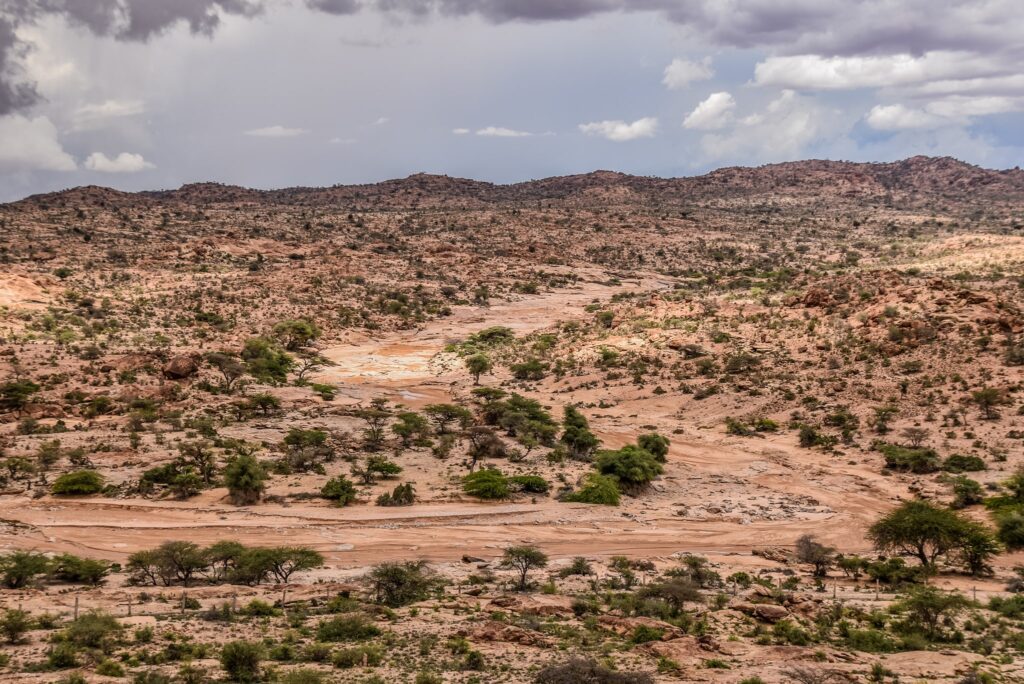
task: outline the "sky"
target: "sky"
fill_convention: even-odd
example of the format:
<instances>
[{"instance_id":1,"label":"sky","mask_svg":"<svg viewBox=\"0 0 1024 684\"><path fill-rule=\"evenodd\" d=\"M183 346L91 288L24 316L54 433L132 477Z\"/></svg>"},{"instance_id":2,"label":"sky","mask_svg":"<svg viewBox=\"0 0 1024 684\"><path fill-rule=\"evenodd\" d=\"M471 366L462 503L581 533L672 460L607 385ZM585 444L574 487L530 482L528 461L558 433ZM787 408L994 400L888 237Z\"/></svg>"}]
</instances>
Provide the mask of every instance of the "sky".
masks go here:
<instances>
[{"instance_id":1,"label":"sky","mask_svg":"<svg viewBox=\"0 0 1024 684\"><path fill-rule=\"evenodd\" d=\"M1018 0L0 0L0 202L77 185L97 184L128 190L172 188L188 182L214 181L260 188L372 182L424 171L505 183L603 169L666 177L698 174L721 166L753 165L810 158L885 162L919 154L948 155L991 168L1019 167L1024 159L1024 13Z\"/></svg>"}]
</instances>

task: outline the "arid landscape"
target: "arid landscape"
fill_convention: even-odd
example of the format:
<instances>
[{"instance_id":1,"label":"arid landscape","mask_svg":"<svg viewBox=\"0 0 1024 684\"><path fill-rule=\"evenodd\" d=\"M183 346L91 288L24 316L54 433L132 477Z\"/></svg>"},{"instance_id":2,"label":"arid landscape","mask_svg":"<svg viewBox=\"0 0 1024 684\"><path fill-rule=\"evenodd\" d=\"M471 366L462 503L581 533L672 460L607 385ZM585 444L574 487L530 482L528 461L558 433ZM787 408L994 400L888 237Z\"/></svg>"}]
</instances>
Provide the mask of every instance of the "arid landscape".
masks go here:
<instances>
[{"instance_id":1,"label":"arid landscape","mask_svg":"<svg viewBox=\"0 0 1024 684\"><path fill-rule=\"evenodd\" d=\"M137 194L85 186L0 205L0 680L7 682L539 682L803 682L1024 682L1024 170L991 171L948 158L915 157L896 163L794 162L668 180L604 172L503 185L426 174L370 185L261 191L211 183Z\"/></svg>"}]
</instances>

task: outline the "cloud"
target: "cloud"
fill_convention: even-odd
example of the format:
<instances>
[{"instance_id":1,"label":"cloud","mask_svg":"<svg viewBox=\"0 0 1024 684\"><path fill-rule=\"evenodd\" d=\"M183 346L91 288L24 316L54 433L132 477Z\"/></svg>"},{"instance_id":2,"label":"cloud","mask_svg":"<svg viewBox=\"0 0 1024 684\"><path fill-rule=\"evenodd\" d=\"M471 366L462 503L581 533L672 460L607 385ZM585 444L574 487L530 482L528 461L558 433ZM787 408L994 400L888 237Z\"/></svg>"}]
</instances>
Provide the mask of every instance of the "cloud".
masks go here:
<instances>
[{"instance_id":1,"label":"cloud","mask_svg":"<svg viewBox=\"0 0 1024 684\"><path fill-rule=\"evenodd\" d=\"M40 116L30 119L20 115L7 115L0 118L0 164L0 172L47 171L74 171L77 166L75 160L63 150L57 136L57 129L47 117Z\"/></svg>"},{"instance_id":2,"label":"cloud","mask_svg":"<svg viewBox=\"0 0 1024 684\"><path fill-rule=\"evenodd\" d=\"M676 58L664 70L663 84L671 90L687 88L691 82L710 79L714 74L711 65L710 57L705 57L699 62Z\"/></svg>"},{"instance_id":3,"label":"cloud","mask_svg":"<svg viewBox=\"0 0 1024 684\"><path fill-rule=\"evenodd\" d=\"M350 138L334 137L327 141L331 144L340 145L348 145L356 143L358 141L354 138Z\"/></svg>"},{"instance_id":4,"label":"cloud","mask_svg":"<svg viewBox=\"0 0 1024 684\"><path fill-rule=\"evenodd\" d=\"M111 159L101 152L95 152L86 159L84 165L89 170L106 173L134 173L154 168L153 164L145 160L142 155L138 154L123 152Z\"/></svg>"},{"instance_id":5,"label":"cloud","mask_svg":"<svg viewBox=\"0 0 1024 684\"><path fill-rule=\"evenodd\" d=\"M378 126L383 125L389 122L390 119L387 117L380 117L373 121L373 125Z\"/></svg>"},{"instance_id":6,"label":"cloud","mask_svg":"<svg viewBox=\"0 0 1024 684\"><path fill-rule=\"evenodd\" d=\"M256 137L279 138L295 137L308 132L304 129L300 128L291 128L278 125L273 125L267 127L251 129L244 132L245 135Z\"/></svg>"},{"instance_id":7,"label":"cloud","mask_svg":"<svg viewBox=\"0 0 1024 684\"><path fill-rule=\"evenodd\" d=\"M487 137L528 137L532 135L532 133L506 128L490 126L476 131L476 135Z\"/></svg>"},{"instance_id":8,"label":"cloud","mask_svg":"<svg viewBox=\"0 0 1024 684\"><path fill-rule=\"evenodd\" d=\"M599 136L615 142L625 142L641 138L652 137L656 134L658 123L657 117L645 117L630 123L620 120L608 120L583 124L579 124L579 130L587 135Z\"/></svg>"},{"instance_id":9,"label":"cloud","mask_svg":"<svg viewBox=\"0 0 1024 684\"><path fill-rule=\"evenodd\" d=\"M997 74L1008 69L1006 62L989 57L960 52L935 51L919 56L900 54L882 56L826 57L810 54L791 56L771 57L756 65L754 83L764 85L795 89L848 89L889 87L913 85L939 80L957 80Z\"/></svg>"},{"instance_id":10,"label":"cloud","mask_svg":"<svg viewBox=\"0 0 1024 684\"><path fill-rule=\"evenodd\" d=\"M144 42L180 23L185 23L193 34L211 35L219 25L222 14L251 16L263 10L263 0L7 0L0 3L0 115L26 109L38 103L41 99L34 82L27 78L22 62L32 47L17 34L18 27L35 24L49 16L61 16L72 26L81 26L98 36L110 36L118 40Z\"/></svg>"},{"instance_id":11,"label":"cloud","mask_svg":"<svg viewBox=\"0 0 1024 684\"><path fill-rule=\"evenodd\" d=\"M353 14L359 11L361 7L360 3L356 0L306 0L306 4L309 8L327 13L337 15L348 15Z\"/></svg>"},{"instance_id":12,"label":"cloud","mask_svg":"<svg viewBox=\"0 0 1024 684\"><path fill-rule=\"evenodd\" d=\"M72 115L73 127L77 130L83 130L101 127L112 120L138 115L145 112L145 104L140 100L111 100L103 101L105 102L84 105L78 108Z\"/></svg>"},{"instance_id":13,"label":"cloud","mask_svg":"<svg viewBox=\"0 0 1024 684\"><path fill-rule=\"evenodd\" d=\"M877 130L888 131L937 128L949 124L949 120L922 110L909 108L901 104L879 105L872 108L865 118L866 123L871 127Z\"/></svg>"},{"instance_id":14,"label":"cloud","mask_svg":"<svg viewBox=\"0 0 1024 684\"><path fill-rule=\"evenodd\" d=\"M466 128L456 128L452 130L452 134L459 135L466 135L470 133L470 129Z\"/></svg>"},{"instance_id":15,"label":"cloud","mask_svg":"<svg viewBox=\"0 0 1024 684\"><path fill-rule=\"evenodd\" d=\"M704 101L700 102L697 106L683 121L683 127L688 129L705 130L712 130L722 128L730 122L732 110L737 106L733 97L729 92L716 92L707 97Z\"/></svg>"},{"instance_id":16,"label":"cloud","mask_svg":"<svg viewBox=\"0 0 1024 684\"><path fill-rule=\"evenodd\" d=\"M719 162L723 160L740 161L744 163L766 163L802 158L809 146L824 141L837 139L845 136L849 126L838 113L822 108L814 99L786 90L763 110L737 120L724 132L705 134L700 140L705 162Z\"/></svg>"}]
</instances>

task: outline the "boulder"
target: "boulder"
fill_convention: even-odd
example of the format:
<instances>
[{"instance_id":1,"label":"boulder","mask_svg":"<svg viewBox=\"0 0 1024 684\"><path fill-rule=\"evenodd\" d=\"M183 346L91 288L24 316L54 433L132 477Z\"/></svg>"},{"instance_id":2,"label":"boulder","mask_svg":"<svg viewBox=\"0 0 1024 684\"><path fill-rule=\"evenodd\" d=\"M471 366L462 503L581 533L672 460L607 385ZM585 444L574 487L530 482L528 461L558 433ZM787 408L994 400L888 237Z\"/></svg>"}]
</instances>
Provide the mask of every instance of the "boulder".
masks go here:
<instances>
[{"instance_id":1,"label":"boulder","mask_svg":"<svg viewBox=\"0 0 1024 684\"><path fill-rule=\"evenodd\" d=\"M189 378L197 373L199 369L198 363L194 357L187 355L177 355L168 360L163 366L162 371L165 377L178 380Z\"/></svg>"}]
</instances>

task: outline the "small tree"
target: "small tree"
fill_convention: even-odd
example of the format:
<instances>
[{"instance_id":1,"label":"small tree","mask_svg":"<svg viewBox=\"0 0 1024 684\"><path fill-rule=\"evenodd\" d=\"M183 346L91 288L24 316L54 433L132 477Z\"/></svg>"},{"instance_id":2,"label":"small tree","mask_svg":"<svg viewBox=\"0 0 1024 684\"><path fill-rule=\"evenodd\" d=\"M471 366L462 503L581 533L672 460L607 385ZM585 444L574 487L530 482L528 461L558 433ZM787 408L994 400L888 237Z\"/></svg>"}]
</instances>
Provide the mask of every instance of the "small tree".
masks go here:
<instances>
[{"instance_id":1,"label":"small tree","mask_svg":"<svg viewBox=\"0 0 1024 684\"><path fill-rule=\"evenodd\" d=\"M251 454L244 454L236 457L227 466L224 473L224 481L229 491L230 500L237 505L247 505L259 502L266 487L265 482L269 478L262 465Z\"/></svg>"},{"instance_id":2,"label":"small tree","mask_svg":"<svg viewBox=\"0 0 1024 684\"><path fill-rule=\"evenodd\" d=\"M10 589L19 589L30 585L38 575L45 574L49 568L49 560L43 554L32 551L13 551L0 557L0 578L5 586Z\"/></svg>"},{"instance_id":3,"label":"small tree","mask_svg":"<svg viewBox=\"0 0 1024 684\"><path fill-rule=\"evenodd\" d=\"M426 573L426 563L422 561L408 561L406 562L388 562L375 566L368 575L376 603L395 608L424 600L437 581Z\"/></svg>"},{"instance_id":4,"label":"small tree","mask_svg":"<svg viewBox=\"0 0 1024 684\"><path fill-rule=\"evenodd\" d=\"M467 371L474 377L474 384L479 384L480 376L491 372L493 365L489 357L481 352L470 356L465 359L465 364Z\"/></svg>"},{"instance_id":5,"label":"small tree","mask_svg":"<svg viewBox=\"0 0 1024 684\"><path fill-rule=\"evenodd\" d=\"M887 434L890 430L890 424L892 420L898 414L898 408L891 405L886 405L873 408L874 418L873 422L875 430L877 434Z\"/></svg>"},{"instance_id":6,"label":"small tree","mask_svg":"<svg viewBox=\"0 0 1024 684\"><path fill-rule=\"evenodd\" d=\"M268 554L270 571L279 583L287 583L294 573L313 569L323 566L324 558L318 551L305 547L276 547L268 550Z\"/></svg>"},{"instance_id":7,"label":"small tree","mask_svg":"<svg viewBox=\"0 0 1024 684\"><path fill-rule=\"evenodd\" d=\"M472 414L467 408L452 404L432 404L427 406L423 409L429 418L436 426L438 433L445 434L449 431L451 424L458 423L462 427L467 427L472 421Z\"/></svg>"},{"instance_id":8,"label":"small tree","mask_svg":"<svg viewBox=\"0 0 1024 684\"><path fill-rule=\"evenodd\" d=\"M930 585L912 587L902 600L893 605L893 611L907 615L907 627L913 629L920 628L925 636L932 641L941 638L940 624L944 619L953 617L969 605L969 601L957 592L946 592Z\"/></svg>"},{"instance_id":9,"label":"small tree","mask_svg":"<svg viewBox=\"0 0 1024 684\"><path fill-rule=\"evenodd\" d=\"M32 396L40 390L40 386L32 381L26 380L11 380L0 385L0 411L13 411L20 415L24 409L29 403Z\"/></svg>"},{"instance_id":10,"label":"small tree","mask_svg":"<svg viewBox=\"0 0 1024 684\"><path fill-rule=\"evenodd\" d=\"M966 521L953 511L926 501L913 500L905 502L875 523L868 529L868 537L880 553L901 553L916 556L924 566L932 566L936 559L955 548L962 539L966 528Z\"/></svg>"},{"instance_id":11,"label":"small tree","mask_svg":"<svg viewBox=\"0 0 1024 684\"><path fill-rule=\"evenodd\" d=\"M517 587L518 591L525 591L528 587L528 574L532 569L546 567L549 557L535 546L525 545L506 548L501 566L515 570L518 574Z\"/></svg>"},{"instance_id":12,"label":"small tree","mask_svg":"<svg viewBox=\"0 0 1024 684\"><path fill-rule=\"evenodd\" d=\"M288 351L295 351L311 342L319 337L321 333L315 323L304 318L281 321L274 326L273 331L274 335Z\"/></svg>"},{"instance_id":13,"label":"small tree","mask_svg":"<svg viewBox=\"0 0 1024 684\"><path fill-rule=\"evenodd\" d=\"M0 634L2 634L8 643L13 644L20 643L23 639L23 635L31 629L32 625L30 614L26 611L18 609L6 609L0 617Z\"/></svg>"},{"instance_id":14,"label":"small tree","mask_svg":"<svg viewBox=\"0 0 1024 684\"><path fill-rule=\"evenodd\" d=\"M281 384L286 381L288 372L294 367L294 359L282 349L272 340L261 337L247 339L242 350L241 357L246 364L249 373L261 381L273 384Z\"/></svg>"},{"instance_id":15,"label":"small tree","mask_svg":"<svg viewBox=\"0 0 1024 684\"><path fill-rule=\"evenodd\" d=\"M806 534L797 539L795 549L797 559L801 562L814 566L813 576L818 577L825 577L835 561L835 550L816 541L812 535Z\"/></svg>"},{"instance_id":16,"label":"small tree","mask_svg":"<svg viewBox=\"0 0 1024 684\"><path fill-rule=\"evenodd\" d=\"M560 440L565 446L569 456L577 460L590 460L600 444L600 440L589 428L589 424L585 416L574 407L567 404L564 408L563 424L564 430Z\"/></svg>"},{"instance_id":17,"label":"small tree","mask_svg":"<svg viewBox=\"0 0 1024 684\"><path fill-rule=\"evenodd\" d=\"M260 663L263 657L263 649L260 644L246 641L234 641L226 644L221 648L220 661L222 666L231 681L239 682L247 684L260 681Z\"/></svg>"},{"instance_id":18,"label":"small tree","mask_svg":"<svg viewBox=\"0 0 1024 684\"><path fill-rule=\"evenodd\" d=\"M233 354L229 352L213 352L206 355L206 361L221 374L221 389L228 394L232 392L238 380L243 377L246 371L246 366Z\"/></svg>"},{"instance_id":19,"label":"small tree","mask_svg":"<svg viewBox=\"0 0 1024 684\"><path fill-rule=\"evenodd\" d=\"M999 417L999 413L995 408L1002 400L1002 396L999 390L995 388L985 388L971 393L971 400L978 406L982 413L982 417L987 420L992 420Z\"/></svg>"},{"instance_id":20,"label":"small tree","mask_svg":"<svg viewBox=\"0 0 1024 684\"><path fill-rule=\"evenodd\" d=\"M930 432L926 429L918 427L908 427L901 431L902 437L909 443L912 448L919 448L929 436Z\"/></svg>"}]
</instances>

